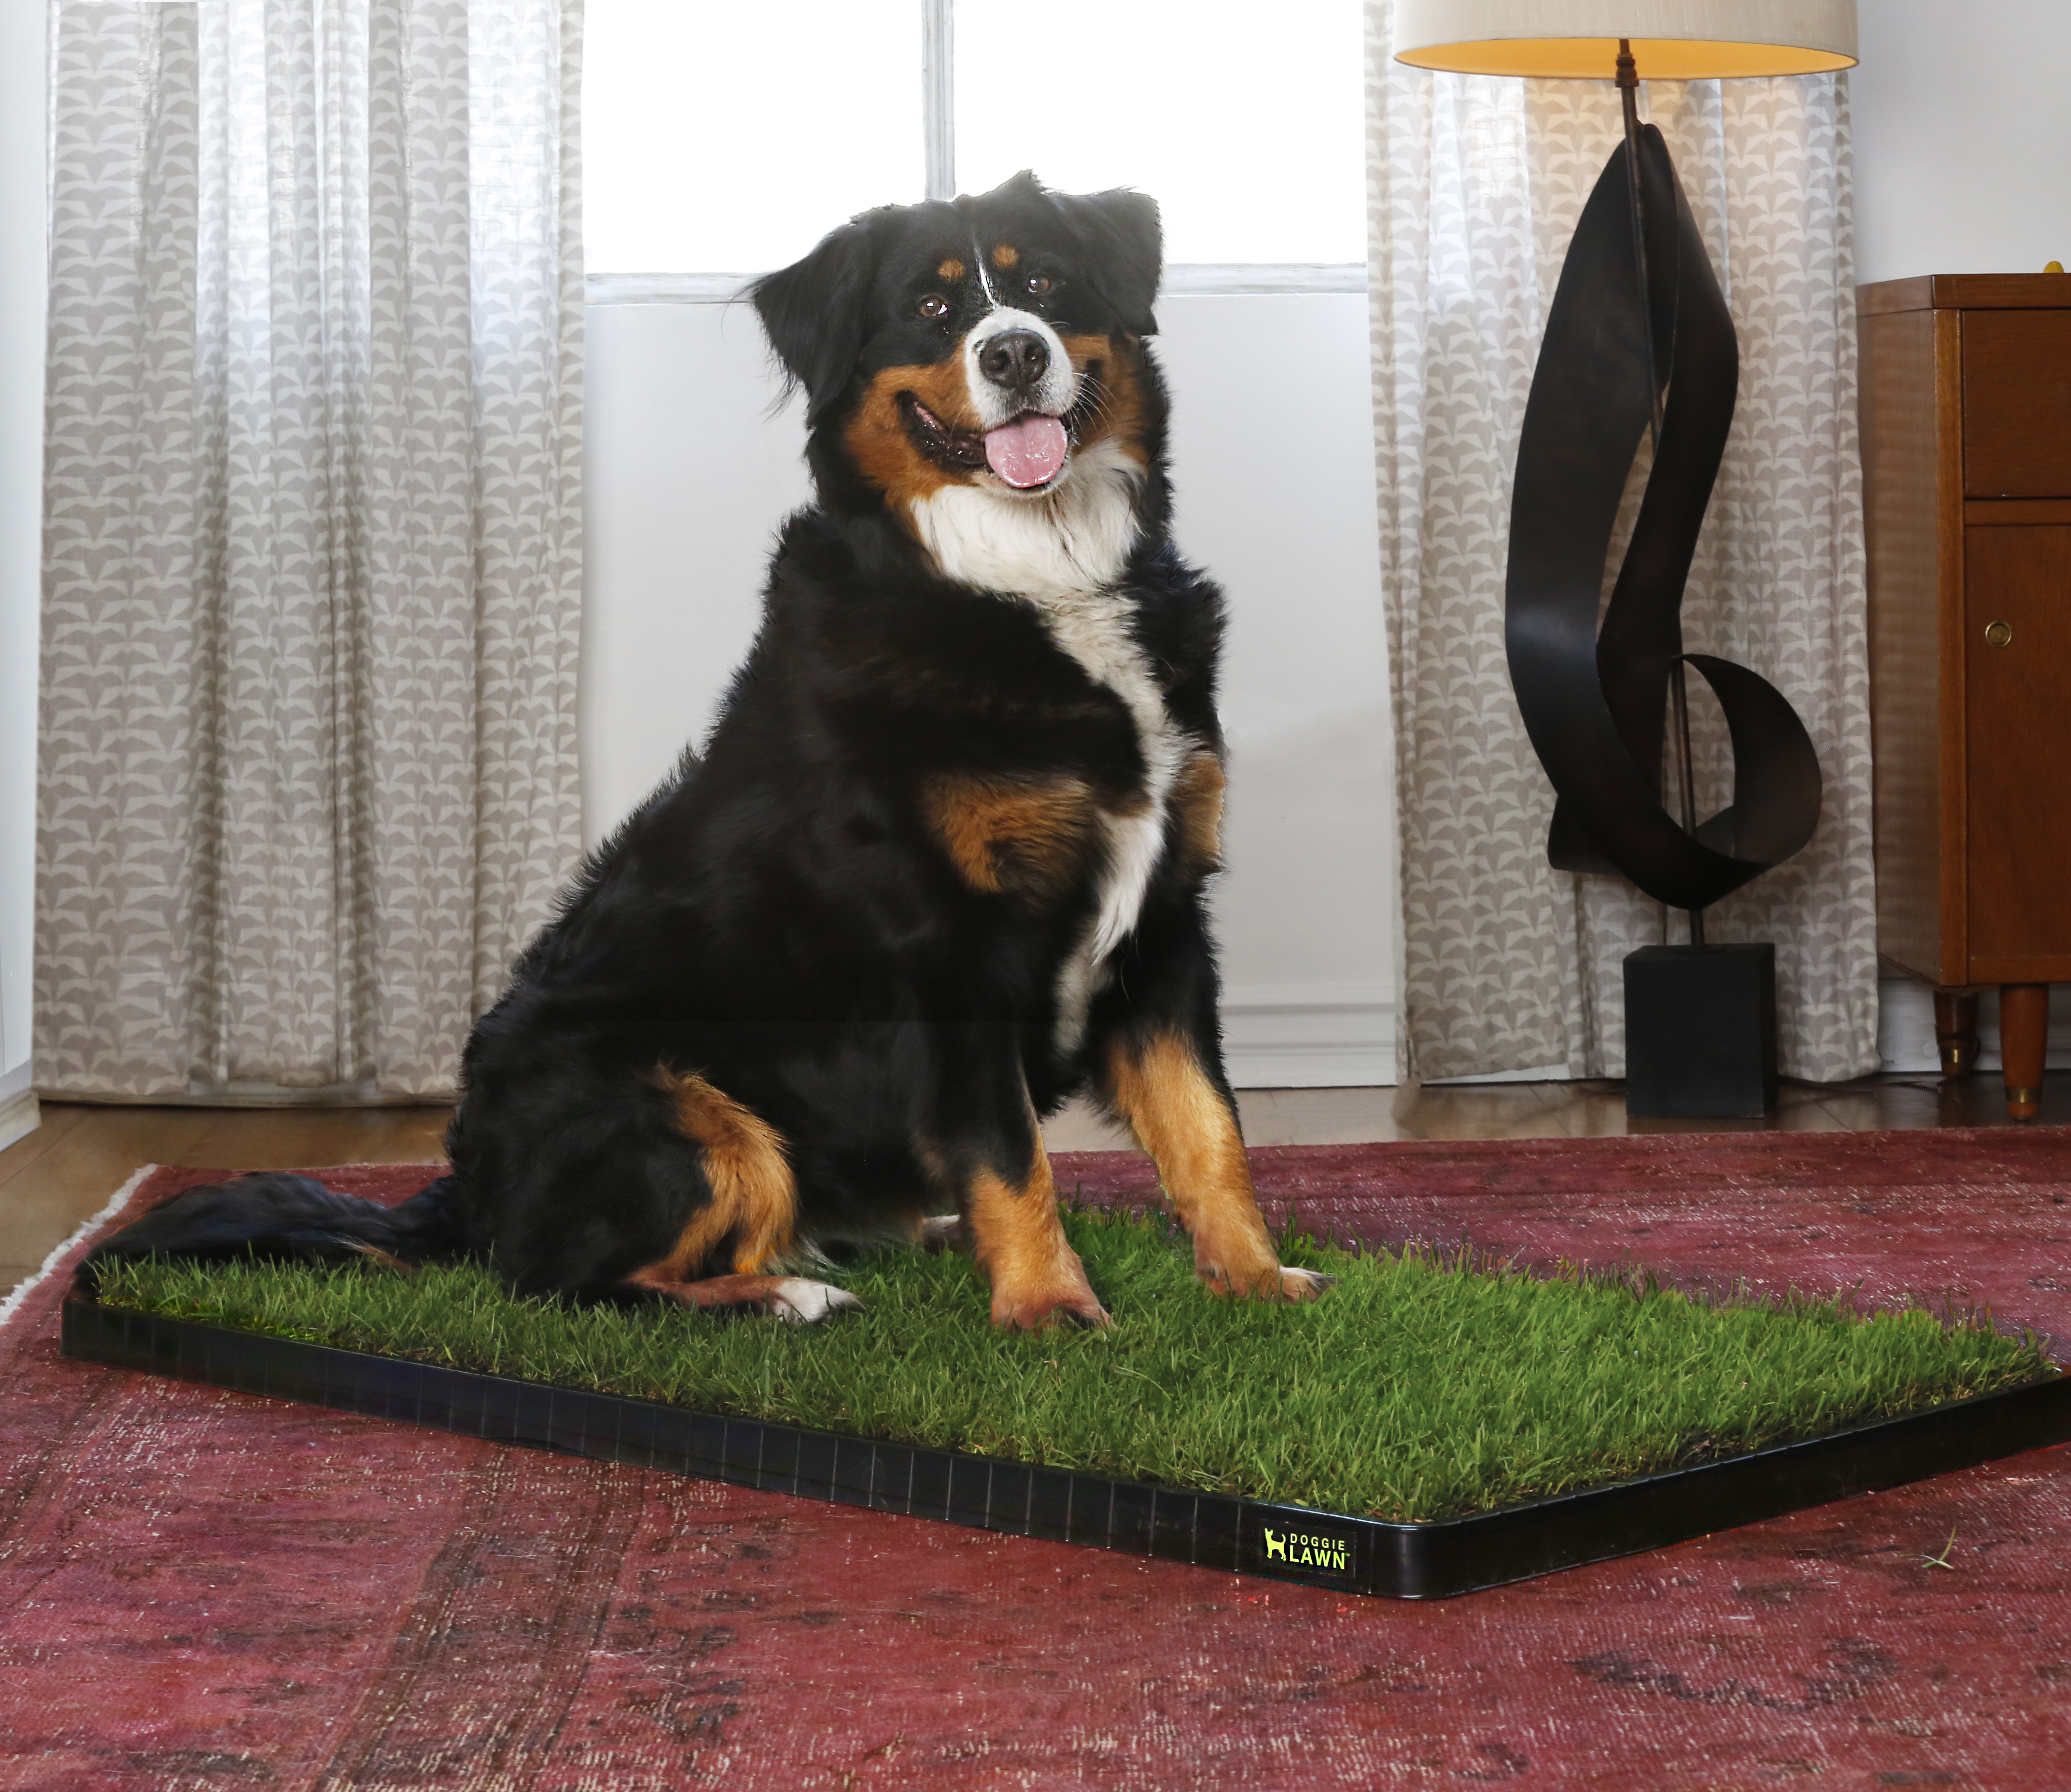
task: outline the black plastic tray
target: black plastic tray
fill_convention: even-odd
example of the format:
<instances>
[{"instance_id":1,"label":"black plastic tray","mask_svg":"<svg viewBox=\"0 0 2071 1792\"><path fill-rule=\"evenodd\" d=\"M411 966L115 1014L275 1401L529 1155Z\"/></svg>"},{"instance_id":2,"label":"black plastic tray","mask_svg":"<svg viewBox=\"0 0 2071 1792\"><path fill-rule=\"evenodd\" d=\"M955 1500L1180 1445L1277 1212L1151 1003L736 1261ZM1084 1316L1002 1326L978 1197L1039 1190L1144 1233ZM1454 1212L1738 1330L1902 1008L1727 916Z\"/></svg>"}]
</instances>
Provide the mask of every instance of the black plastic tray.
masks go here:
<instances>
[{"instance_id":1,"label":"black plastic tray","mask_svg":"<svg viewBox=\"0 0 2071 1792\"><path fill-rule=\"evenodd\" d=\"M1441 1522L1396 1523L1157 1486L675 1407L181 1321L98 1304L76 1293L63 1306L61 1351L67 1356L454 1432L843 1503L1387 1597L1439 1598L1656 1548L2071 1439L2071 1376L1697 1466Z\"/></svg>"}]
</instances>

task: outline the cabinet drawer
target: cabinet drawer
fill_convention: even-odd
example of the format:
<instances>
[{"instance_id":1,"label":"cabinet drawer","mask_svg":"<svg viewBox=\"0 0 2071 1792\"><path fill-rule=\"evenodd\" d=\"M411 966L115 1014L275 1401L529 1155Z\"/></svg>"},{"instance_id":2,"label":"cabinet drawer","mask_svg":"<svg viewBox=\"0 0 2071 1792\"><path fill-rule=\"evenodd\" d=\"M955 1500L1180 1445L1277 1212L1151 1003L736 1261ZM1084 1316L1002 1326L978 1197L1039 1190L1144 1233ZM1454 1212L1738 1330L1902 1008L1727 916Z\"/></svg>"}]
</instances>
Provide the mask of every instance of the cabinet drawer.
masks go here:
<instances>
[{"instance_id":1,"label":"cabinet drawer","mask_svg":"<svg viewBox=\"0 0 2071 1792\"><path fill-rule=\"evenodd\" d=\"M1962 347L1965 494L1971 498L2071 497L2071 311L1979 310L1962 314Z\"/></svg>"}]
</instances>

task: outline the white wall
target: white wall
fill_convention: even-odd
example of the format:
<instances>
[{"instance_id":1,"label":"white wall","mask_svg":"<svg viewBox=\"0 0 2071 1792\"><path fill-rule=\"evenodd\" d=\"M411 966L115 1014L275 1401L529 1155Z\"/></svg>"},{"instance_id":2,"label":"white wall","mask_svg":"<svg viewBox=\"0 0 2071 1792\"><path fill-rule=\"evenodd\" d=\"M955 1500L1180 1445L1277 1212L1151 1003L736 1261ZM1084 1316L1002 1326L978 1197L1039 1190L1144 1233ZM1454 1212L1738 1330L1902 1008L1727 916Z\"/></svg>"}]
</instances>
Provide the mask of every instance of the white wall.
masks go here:
<instances>
[{"instance_id":1,"label":"white wall","mask_svg":"<svg viewBox=\"0 0 2071 1792\"><path fill-rule=\"evenodd\" d=\"M1392 1082L1395 896L1391 790L1364 294L1166 297L1158 344L1174 393L1173 457L1179 540L1229 592L1232 616L1223 707L1232 757L1226 873L1215 898L1228 987L1224 1011L1232 1077L1249 1087ZM593 305L588 314L586 523L588 530L582 716L586 830L594 840L662 776L686 740L700 736L753 631L765 557L777 521L806 496L797 408L769 416L775 392L754 314L745 305Z\"/></svg>"},{"instance_id":2,"label":"white wall","mask_svg":"<svg viewBox=\"0 0 2071 1792\"><path fill-rule=\"evenodd\" d=\"M764 566L781 519L810 498L798 407L770 416L777 392L755 313L740 305L592 305L586 314L584 406L584 594L580 720L585 839L593 845L665 776L686 742L701 737L755 630Z\"/></svg>"},{"instance_id":3,"label":"white wall","mask_svg":"<svg viewBox=\"0 0 2071 1792\"><path fill-rule=\"evenodd\" d=\"M1848 76L1854 136L1858 279L1868 282L1936 273L2038 272L2052 259L2071 264L2071 113L2064 84L2071 65L2071 6L2063 0L1860 0L1860 67Z\"/></svg>"},{"instance_id":4,"label":"white wall","mask_svg":"<svg viewBox=\"0 0 2071 1792\"><path fill-rule=\"evenodd\" d=\"M0 1146L35 1124L35 1103L27 1093L30 1076L35 728L39 633L45 240L45 0L0 0Z\"/></svg>"},{"instance_id":5,"label":"white wall","mask_svg":"<svg viewBox=\"0 0 2071 1792\"><path fill-rule=\"evenodd\" d=\"M2071 264L2071 113L2062 92L2065 70L2071 69L2071 5L2059 0L1860 0L1860 67L1848 76L1854 136L1857 273L1864 283L1937 273L2039 272L2052 259ZM1925 986L1901 978L1884 983L1880 1055L1887 1070L1923 1071L1936 1068L1931 994ZM2050 1064L2071 1066L2071 986L2053 991ZM1986 1067L1997 1067L1996 1001L1988 996L1980 1019Z\"/></svg>"},{"instance_id":6,"label":"white wall","mask_svg":"<svg viewBox=\"0 0 2071 1792\"><path fill-rule=\"evenodd\" d=\"M1172 385L1175 539L1225 586L1231 612L1222 707L1232 752L1227 863L1215 900L1226 982L1224 1011L1230 1075L1240 1087L1392 1084L1396 941L1399 922L1386 646L1379 572L1367 297L1362 293L1168 298L1160 304L1160 351Z\"/></svg>"}]
</instances>

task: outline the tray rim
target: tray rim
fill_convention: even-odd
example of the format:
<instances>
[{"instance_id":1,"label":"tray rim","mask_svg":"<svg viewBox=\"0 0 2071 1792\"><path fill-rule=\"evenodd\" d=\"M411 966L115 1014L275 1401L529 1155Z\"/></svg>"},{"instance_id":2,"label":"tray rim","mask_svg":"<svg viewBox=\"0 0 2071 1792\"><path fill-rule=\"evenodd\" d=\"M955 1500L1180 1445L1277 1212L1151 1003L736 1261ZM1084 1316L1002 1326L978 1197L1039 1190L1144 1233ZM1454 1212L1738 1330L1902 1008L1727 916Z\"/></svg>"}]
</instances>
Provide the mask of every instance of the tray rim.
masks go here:
<instances>
[{"instance_id":1,"label":"tray rim","mask_svg":"<svg viewBox=\"0 0 2071 1792\"><path fill-rule=\"evenodd\" d=\"M1166 1559L1369 1597L1420 1599L1452 1597L1688 1541L1724 1530L2071 1441L2071 1369L2007 1391L1957 1400L1727 1457L1440 1519L1388 1519L1150 1482L587 1390L104 1304L76 1286L60 1306L59 1355L303 1404L402 1420L433 1429L844 1503ZM1315 1527L1295 1536L1346 1544L1346 1570L1278 1566L1267 1556L1272 1522ZM688 1440L720 1427L717 1452L626 1441L627 1415L636 1433L678 1427ZM1068 1484L1064 1520L1036 1515L1037 1482ZM1080 1488L1107 1501L1103 1535L1074 1518ZM904 1497L879 1484L879 1458L909 1470ZM925 1500L913 1492L921 1462L944 1481L943 1496ZM867 1453L866 1484L843 1480L843 1458ZM613 1414L612 1433L572 1421L583 1411ZM970 1482L982 1472L986 1491L971 1505ZM1116 1536L1118 1511L1141 1515ZM827 1475L810 1473L807 1460L832 1465ZM313 1382L318 1392L291 1390L289 1382Z\"/></svg>"}]
</instances>

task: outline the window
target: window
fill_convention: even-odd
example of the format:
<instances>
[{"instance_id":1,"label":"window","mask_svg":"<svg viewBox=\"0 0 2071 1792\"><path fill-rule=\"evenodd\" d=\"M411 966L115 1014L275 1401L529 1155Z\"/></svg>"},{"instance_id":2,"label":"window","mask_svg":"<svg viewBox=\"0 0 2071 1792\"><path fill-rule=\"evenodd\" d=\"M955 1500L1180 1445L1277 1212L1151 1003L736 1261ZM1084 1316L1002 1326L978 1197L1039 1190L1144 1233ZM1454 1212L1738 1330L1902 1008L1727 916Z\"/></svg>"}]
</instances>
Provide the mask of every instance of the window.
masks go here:
<instances>
[{"instance_id":1,"label":"window","mask_svg":"<svg viewBox=\"0 0 2071 1792\"><path fill-rule=\"evenodd\" d=\"M723 273L763 270L789 263L836 222L869 206L920 196L921 17L915 0L763 0L758 4L709 4L694 0L588 0L585 7L583 110L585 249L590 269L616 273Z\"/></svg>"},{"instance_id":2,"label":"window","mask_svg":"<svg viewBox=\"0 0 2071 1792\"><path fill-rule=\"evenodd\" d=\"M1364 284L1363 10L1359 0L1277 0L1264 7L1220 0L1047 0L1037 9L1014 0L774 0L759 6L684 4L683 0L587 0L584 81L585 231L593 297L728 297L745 274L795 260L837 221L869 206L989 187L1023 166L1067 191L1130 185L1159 199L1174 290L1345 289Z\"/></svg>"}]
</instances>

